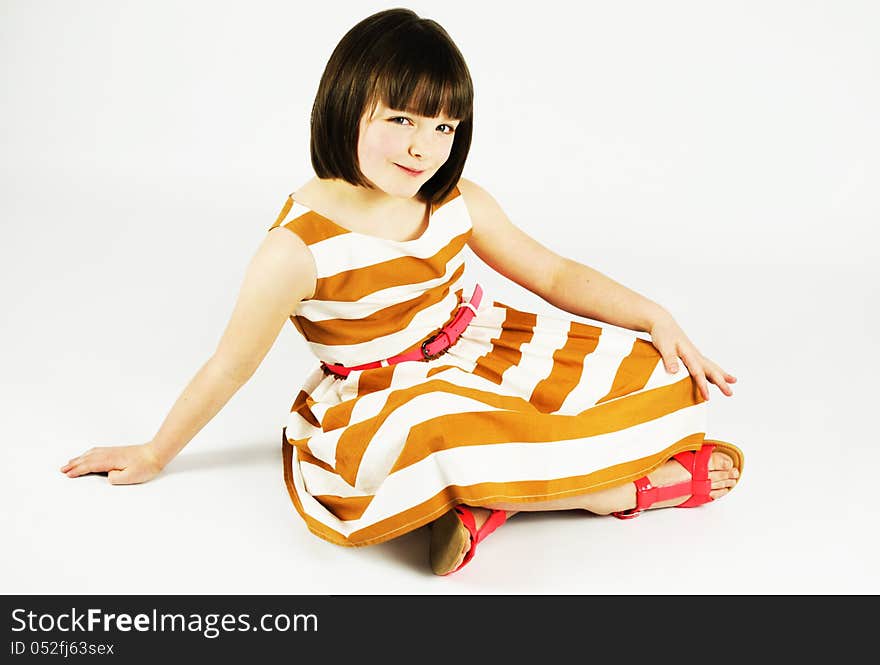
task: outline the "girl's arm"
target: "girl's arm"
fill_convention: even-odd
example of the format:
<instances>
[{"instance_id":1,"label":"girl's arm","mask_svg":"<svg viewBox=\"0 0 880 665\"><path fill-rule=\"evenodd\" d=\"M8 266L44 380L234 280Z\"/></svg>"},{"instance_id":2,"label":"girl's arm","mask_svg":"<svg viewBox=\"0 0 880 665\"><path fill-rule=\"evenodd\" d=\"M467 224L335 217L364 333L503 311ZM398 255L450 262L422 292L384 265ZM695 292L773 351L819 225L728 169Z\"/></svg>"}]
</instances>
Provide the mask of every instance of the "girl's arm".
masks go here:
<instances>
[{"instance_id":1,"label":"girl's arm","mask_svg":"<svg viewBox=\"0 0 880 665\"><path fill-rule=\"evenodd\" d=\"M708 382L715 383L726 396L733 396L728 384L738 380L700 353L667 310L656 303L629 289L594 269L552 252L511 223L499 205L489 193L471 181L461 178L458 184L472 221L472 232L468 245L481 260L501 274L526 288L561 310L628 329L650 333L653 345L658 349L668 373L678 372L678 358L682 359L699 387L705 399L709 399Z\"/></svg>"},{"instance_id":2,"label":"girl's arm","mask_svg":"<svg viewBox=\"0 0 880 665\"><path fill-rule=\"evenodd\" d=\"M656 321L670 316L662 307L591 268L561 256L539 243L513 224L496 201L488 192L471 181L462 178L457 182L472 221L472 233L468 243L476 255L494 270L534 293L561 310L633 330L648 331Z\"/></svg>"},{"instance_id":3,"label":"girl's arm","mask_svg":"<svg viewBox=\"0 0 880 665\"><path fill-rule=\"evenodd\" d=\"M568 258L561 257L561 262L555 273L555 277L548 302L561 309L571 313L636 331L649 332L659 320L672 318L668 311L656 303L617 282L598 271Z\"/></svg>"},{"instance_id":4,"label":"girl's arm","mask_svg":"<svg viewBox=\"0 0 880 665\"><path fill-rule=\"evenodd\" d=\"M695 380L704 399L710 400L708 382L715 383L725 396L734 395L728 384L735 383L737 379L711 360L701 354L669 312L654 302L625 287L593 269L569 259L564 259L554 281L552 304L569 312L634 330L650 333L652 342L660 355L668 373L675 374L679 370L678 358L682 360Z\"/></svg>"},{"instance_id":5,"label":"girl's arm","mask_svg":"<svg viewBox=\"0 0 880 665\"><path fill-rule=\"evenodd\" d=\"M269 232L249 264L232 316L215 352L196 374L176 401L153 439L148 443L139 445L94 448L68 462L60 471L72 477L95 472L108 472L111 484L126 484L143 482L157 475L221 409L238 390L254 373L273 344L285 322L301 300L313 294L316 278L314 265L309 250L299 237L288 231L273 230Z\"/></svg>"}]
</instances>

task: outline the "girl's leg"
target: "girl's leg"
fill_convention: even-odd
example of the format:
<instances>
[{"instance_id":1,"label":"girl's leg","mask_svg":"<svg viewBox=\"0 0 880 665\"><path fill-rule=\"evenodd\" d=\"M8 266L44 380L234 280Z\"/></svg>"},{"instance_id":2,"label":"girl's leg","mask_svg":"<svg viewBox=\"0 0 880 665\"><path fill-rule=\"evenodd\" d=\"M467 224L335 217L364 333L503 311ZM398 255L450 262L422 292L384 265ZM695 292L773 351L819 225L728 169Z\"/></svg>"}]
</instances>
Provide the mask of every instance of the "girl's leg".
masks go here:
<instances>
[{"instance_id":1,"label":"girl's leg","mask_svg":"<svg viewBox=\"0 0 880 665\"><path fill-rule=\"evenodd\" d=\"M542 511L579 509L602 515L607 515L613 512L636 508L636 489L632 481L620 485L585 494L540 502L517 503L511 502L497 502L485 507L470 507L478 530L488 518L491 509L504 510L509 517L520 511ZM710 497L717 499L730 491L736 483L739 475L730 457L724 453L716 452L711 455L709 465L709 477L712 482ZM689 472L675 460L670 460L647 476L654 486L660 487L686 482L690 477ZM669 500L656 502L650 509L679 505L688 499L689 494ZM468 550L469 544L462 550L455 567L461 562Z\"/></svg>"},{"instance_id":2,"label":"girl's leg","mask_svg":"<svg viewBox=\"0 0 880 665\"><path fill-rule=\"evenodd\" d=\"M580 509L602 515L636 507L636 489L632 481L623 484L590 493L541 502L527 503L500 502L492 504L480 511L488 515L488 509L502 509L512 514L519 511L539 511ZM717 452L710 455L709 476L712 481L711 498L717 499L730 491L736 483L739 475L733 464L733 460L724 453ZM687 481L690 477L689 473L678 461L670 460L650 474L648 478L654 486L667 486ZM689 499L689 494L669 500L655 503L652 508L668 507L680 504Z\"/></svg>"}]
</instances>

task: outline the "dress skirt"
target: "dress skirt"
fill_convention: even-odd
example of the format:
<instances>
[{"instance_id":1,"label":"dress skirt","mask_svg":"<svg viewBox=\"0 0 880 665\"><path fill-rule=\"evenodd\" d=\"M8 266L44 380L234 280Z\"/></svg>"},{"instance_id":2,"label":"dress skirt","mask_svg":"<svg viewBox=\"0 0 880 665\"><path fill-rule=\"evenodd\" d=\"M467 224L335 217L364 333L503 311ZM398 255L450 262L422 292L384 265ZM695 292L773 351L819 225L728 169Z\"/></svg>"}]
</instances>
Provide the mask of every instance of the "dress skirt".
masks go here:
<instances>
[{"instance_id":1,"label":"dress skirt","mask_svg":"<svg viewBox=\"0 0 880 665\"><path fill-rule=\"evenodd\" d=\"M316 366L303 382L282 432L284 476L291 499L310 530L323 539L343 546L361 546L385 542L434 521L459 503L475 506L552 500L595 491L645 476L680 451L700 449L705 436L708 404L682 362L678 373L669 375L655 346L634 332L524 311L484 297L477 313L455 345L443 355L430 361L411 361L359 371L340 379Z\"/></svg>"}]
</instances>

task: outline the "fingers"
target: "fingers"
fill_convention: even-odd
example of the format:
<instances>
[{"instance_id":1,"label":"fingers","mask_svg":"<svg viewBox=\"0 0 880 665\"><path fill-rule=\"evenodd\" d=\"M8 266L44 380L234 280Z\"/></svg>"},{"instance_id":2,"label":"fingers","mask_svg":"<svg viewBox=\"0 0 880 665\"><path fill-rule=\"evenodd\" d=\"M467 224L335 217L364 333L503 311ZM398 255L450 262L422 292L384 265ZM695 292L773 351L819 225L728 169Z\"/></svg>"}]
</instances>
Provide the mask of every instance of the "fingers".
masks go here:
<instances>
[{"instance_id":1,"label":"fingers","mask_svg":"<svg viewBox=\"0 0 880 665\"><path fill-rule=\"evenodd\" d=\"M710 400L709 382L715 384L725 396L732 396L733 392L728 384L736 382L737 378L722 370L719 366L698 354L690 354L681 356L705 400Z\"/></svg>"},{"instance_id":2,"label":"fingers","mask_svg":"<svg viewBox=\"0 0 880 665\"><path fill-rule=\"evenodd\" d=\"M707 368L707 372L710 377L710 381L716 385L726 396L732 396L733 392L727 384L734 383L738 380L736 377L723 370L719 365L704 357Z\"/></svg>"},{"instance_id":3,"label":"fingers","mask_svg":"<svg viewBox=\"0 0 880 665\"><path fill-rule=\"evenodd\" d=\"M733 392L728 385L730 383L735 383L737 379L733 376L723 370L714 363L710 363L710 368L709 373L711 382L718 386L724 395L728 396L732 396Z\"/></svg>"},{"instance_id":4,"label":"fingers","mask_svg":"<svg viewBox=\"0 0 880 665\"><path fill-rule=\"evenodd\" d=\"M92 459L82 459L71 466L64 473L69 477L76 477L92 473L97 473L107 471L107 469Z\"/></svg>"},{"instance_id":5,"label":"fingers","mask_svg":"<svg viewBox=\"0 0 880 665\"><path fill-rule=\"evenodd\" d=\"M685 364L690 374L697 384L705 400L709 400L709 391L708 386L704 372L700 363L693 360L693 356L689 354L682 354L681 359ZM661 356L668 373L675 374L679 368L678 357L675 352L661 352Z\"/></svg>"},{"instance_id":6,"label":"fingers","mask_svg":"<svg viewBox=\"0 0 880 665\"><path fill-rule=\"evenodd\" d=\"M108 479L110 483L114 485L119 484L128 484L129 481L127 476L129 475L127 470L110 470L108 474Z\"/></svg>"},{"instance_id":7,"label":"fingers","mask_svg":"<svg viewBox=\"0 0 880 665\"><path fill-rule=\"evenodd\" d=\"M65 474L72 477L72 472L74 472L77 467L77 465L81 463L83 459L81 455L80 457L73 458L66 464L60 468L60 471Z\"/></svg>"},{"instance_id":8,"label":"fingers","mask_svg":"<svg viewBox=\"0 0 880 665\"><path fill-rule=\"evenodd\" d=\"M659 340L654 340L655 348L659 353L664 366L667 372L673 374L678 371L678 362L676 350L667 346L660 345Z\"/></svg>"},{"instance_id":9,"label":"fingers","mask_svg":"<svg viewBox=\"0 0 880 665\"><path fill-rule=\"evenodd\" d=\"M109 453L98 448L93 448L82 455L71 459L68 463L61 467L60 471L70 477L76 477L90 473L94 473L107 472L118 468L112 455Z\"/></svg>"},{"instance_id":10,"label":"fingers","mask_svg":"<svg viewBox=\"0 0 880 665\"><path fill-rule=\"evenodd\" d=\"M710 379L721 391L724 395L729 396L733 396L733 391L728 387L726 379L724 374L720 372L715 372L717 373L713 373Z\"/></svg>"},{"instance_id":11,"label":"fingers","mask_svg":"<svg viewBox=\"0 0 880 665\"><path fill-rule=\"evenodd\" d=\"M679 357L685 365L705 400L710 400L709 382L715 384L725 396L732 396L733 392L728 384L735 383L737 378L721 369L718 365L702 355L690 344L678 344L674 347L664 344L659 337L653 341L660 354L664 365L668 373L675 374L679 368ZM683 349L679 354L678 349Z\"/></svg>"},{"instance_id":12,"label":"fingers","mask_svg":"<svg viewBox=\"0 0 880 665\"><path fill-rule=\"evenodd\" d=\"M88 451L79 457L71 458L68 463L61 467L60 471L65 473L83 459L84 456L92 452L94 448Z\"/></svg>"},{"instance_id":13,"label":"fingers","mask_svg":"<svg viewBox=\"0 0 880 665\"><path fill-rule=\"evenodd\" d=\"M705 400L709 400L710 398L708 383L703 368L702 358L691 354L682 355L682 359L685 363L691 376L698 387Z\"/></svg>"},{"instance_id":14,"label":"fingers","mask_svg":"<svg viewBox=\"0 0 880 665\"><path fill-rule=\"evenodd\" d=\"M74 469L86 459L86 457L90 455L98 449L92 448L81 455L77 457L70 459L67 464L61 467L60 471L69 475L69 472Z\"/></svg>"}]
</instances>

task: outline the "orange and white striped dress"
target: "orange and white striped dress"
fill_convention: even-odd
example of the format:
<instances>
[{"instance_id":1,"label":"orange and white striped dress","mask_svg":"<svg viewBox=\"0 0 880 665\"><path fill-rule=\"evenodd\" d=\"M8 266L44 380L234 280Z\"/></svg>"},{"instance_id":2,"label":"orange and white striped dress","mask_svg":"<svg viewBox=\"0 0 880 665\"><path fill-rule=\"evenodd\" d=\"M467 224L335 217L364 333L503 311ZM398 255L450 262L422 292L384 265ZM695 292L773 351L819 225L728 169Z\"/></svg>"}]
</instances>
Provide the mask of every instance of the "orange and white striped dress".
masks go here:
<instances>
[{"instance_id":1,"label":"orange and white striped dress","mask_svg":"<svg viewBox=\"0 0 880 665\"><path fill-rule=\"evenodd\" d=\"M459 503L476 506L502 502L544 501L580 494L641 477L681 451L700 449L706 430L707 404L684 366L676 375L668 374L654 345L634 333L511 308L485 293L474 318L449 352L431 361L410 361L350 373L345 379L325 372L319 362L305 378L281 433L285 481L294 506L314 534L339 545L360 546L383 542L430 523ZM291 318L318 360L352 367L414 349L450 320L471 289L465 289L464 249L473 229L465 203L457 187L444 201L432 205L427 230L415 240L396 241L347 230L289 197L271 229L282 226L302 238L314 257L318 278L314 297L301 301Z\"/></svg>"}]
</instances>

